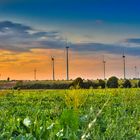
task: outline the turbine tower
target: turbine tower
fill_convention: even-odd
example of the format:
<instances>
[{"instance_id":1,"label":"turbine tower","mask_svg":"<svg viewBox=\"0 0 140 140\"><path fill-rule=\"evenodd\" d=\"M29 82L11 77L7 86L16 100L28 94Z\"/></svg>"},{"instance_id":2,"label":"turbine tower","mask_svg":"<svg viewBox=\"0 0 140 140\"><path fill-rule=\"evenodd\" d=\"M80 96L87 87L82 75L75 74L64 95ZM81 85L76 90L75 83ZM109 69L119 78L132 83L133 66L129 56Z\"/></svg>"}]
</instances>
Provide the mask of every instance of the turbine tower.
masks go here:
<instances>
[{"instance_id":1,"label":"turbine tower","mask_svg":"<svg viewBox=\"0 0 140 140\"><path fill-rule=\"evenodd\" d=\"M104 58L104 55L103 57L103 63L104 75L104 81L106 78L106 62Z\"/></svg>"},{"instance_id":2,"label":"turbine tower","mask_svg":"<svg viewBox=\"0 0 140 140\"><path fill-rule=\"evenodd\" d=\"M66 46L66 79L69 80L69 53L68 55L69 50L69 46Z\"/></svg>"},{"instance_id":3,"label":"turbine tower","mask_svg":"<svg viewBox=\"0 0 140 140\"><path fill-rule=\"evenodd\" d=\"M123 65L124 77L124 81L126 78L126 64L125 59L126 57L123 51L123 57L122 55L123 59Z\"/></svg>"},{"instance_id":4,"label":"turbine tower","mask_svg":"<svg viewBox=\"0 0 140 140\"><path fill-rule=\"evenodd\" d=\"M137 79L137 66L135 66L135 79Z\"/></svg>"},{"instance_id":5,"label":"turbine tower","mask_svg":"<svg viewBox=\"0 0 140 140\"><path fill-rule=\"evenodd\" d=\"M136 79L137 84L136 84L138 88L138 83L139 79L138 81L139 77L139 73L137 73L137 66L135 66L135 75L134 79Z\"/></svg>"},{"instance_id":6,"label":"turbine tower","mask_svg":"<svg viewBox=\"0 0 140 140\"><path fill-rule=\"evenodd\" d=\"M54 57L51 57L52 63L52 74L53 82L55 80L55 76L54 63Z\"/></svg>"},{"instance_id":7,"label":"turbine tower","mask_svg":"<svg viewBox=\"0 0 140 140\"><path fill-rule=\"evenodd\" d=\"M36 75L37 71L35 67L34 72L34 79L36 82Z\"/></svg>"}]
</instances>

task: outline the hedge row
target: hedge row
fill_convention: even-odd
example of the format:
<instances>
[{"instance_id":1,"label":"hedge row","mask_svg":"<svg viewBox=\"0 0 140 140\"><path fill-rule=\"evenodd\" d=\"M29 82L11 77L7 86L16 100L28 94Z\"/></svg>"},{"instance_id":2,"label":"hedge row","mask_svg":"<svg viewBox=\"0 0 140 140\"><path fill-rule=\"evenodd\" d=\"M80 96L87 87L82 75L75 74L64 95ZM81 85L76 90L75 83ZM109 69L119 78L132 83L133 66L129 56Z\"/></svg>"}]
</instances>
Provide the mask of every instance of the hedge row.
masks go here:
<instances>
[{"instance_id":1,"label":"hedge row","mask_svg":"<svg viewBox=\"0 0 140 140\"><path fill-rule=\"evenodd\" d=\"M109 78L107 81L101 80L93 81L89 80L85 81L81 78L80 77L75 79L74 81L70 82L56 82L52 83L54 82L48 83L50 82L46 83L48 82L45 83L33 82L24 83L23 81L18 81L14 87L14 89L79 89L84 88L82 89L87 89L94 88L92 89L102 88L102 89L106 87L109 88L116 88L120 87L123 88L140 87L140 81L137 83L134 84L134 86L130 80L124 80L120 85L119 80L118 78L113 76L114 77Z\"/></svg>"}]
</instances>

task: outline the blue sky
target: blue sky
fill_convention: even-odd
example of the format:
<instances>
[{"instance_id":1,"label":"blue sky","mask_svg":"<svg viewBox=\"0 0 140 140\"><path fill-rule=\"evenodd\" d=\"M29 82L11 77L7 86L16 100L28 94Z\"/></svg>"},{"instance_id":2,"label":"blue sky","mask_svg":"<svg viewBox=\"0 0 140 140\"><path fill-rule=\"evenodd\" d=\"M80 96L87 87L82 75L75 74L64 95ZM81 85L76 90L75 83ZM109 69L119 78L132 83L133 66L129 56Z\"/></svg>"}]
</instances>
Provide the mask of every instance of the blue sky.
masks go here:
<instances>
[{"instance_id":1,"label":"blue sky","mask_svg":"<svg viewBox=\"0 0 140 140\"><path fill-rule=\"evenodd\" d=\"M132 65L139 65L140 49L140 7L139 9L140 1L138 0L1 0L0 3L0 49L16 53L17 54L27 53L31 53L35 49L44 49L48 51L56 49L58 51L62 51L66 44L66 38L68 41L68 43L71 47L72 52L81 57L93 54L96 56L109 55L114 56L119 58L124 50L128 57L132 57L137 60L137 64L133 62L129 63L129 67L135 67ZM121 73L119 76L121 77Z\"/></svg>"},{"instance_id":2,"label":"blue sky","mask_svg":"<svg viewBox=\"0 0 140 140\"><path fill-rule=\"evenodd\" d=\"M74 42L83 42L108 43L106 44L113 43L121 43L125 40L130 40L134 38L138 39L140 35L139 28L140 30L140 16L139 18L140 10L139 6L140 2L137 0L8 0L4 1L4 0L0 2L0 11L1 21L10 21L14 23L18 23L32 27L37 29L56 31L62 33L63 38L66 38L73 43Z\"/></svg>"},{"instance_id":3,"label":"blue sky","mask_svg":"<svg viewBox=\"0 0 140 140\"><path fill-rule=\"evenodd\" d=\"M23 0L6 0L4 3L2 0L0 7L0 13L1 19L6 20L12 20L20 22L27 24L32 24L29 26L37 26L37 28L44 28L58 30L65 33L69 37L68 32L70 32L80 36L81 35L86 36L90 36L93 38L96 34L95 41L96 42L100 41L105 42L109 42L109 39L103 39L105 34L112 37L111 42L115 41L129 37L136 37L140 35L138 29L140 26L140 16L139 18L140 8L139 9L140 2L137 0ZM73 40L73 38L70 37L70 40ZM112 35L115 37L114 39ZM101 39L98 38L101 37Z\"/></svg>"},{"instance_id":4,"label":"blue sky","mask_svg":"<svg viewBox=\"0 0 140 140\"><path fill-rule=\"evenodd\" d=\"M1 1L1 12L4 14L9 14L17 16L24 16L29 18L33 18L45 20L49 20L63 22L75 22L76 19L76 21L95 20L99 19L114 23L114 22L123 23L133 23L135 24L140 23L139 13L140 11L139 6L140 2L137 0L23 0L6 0L6 2Z\"/></svg>"}]
</instances>

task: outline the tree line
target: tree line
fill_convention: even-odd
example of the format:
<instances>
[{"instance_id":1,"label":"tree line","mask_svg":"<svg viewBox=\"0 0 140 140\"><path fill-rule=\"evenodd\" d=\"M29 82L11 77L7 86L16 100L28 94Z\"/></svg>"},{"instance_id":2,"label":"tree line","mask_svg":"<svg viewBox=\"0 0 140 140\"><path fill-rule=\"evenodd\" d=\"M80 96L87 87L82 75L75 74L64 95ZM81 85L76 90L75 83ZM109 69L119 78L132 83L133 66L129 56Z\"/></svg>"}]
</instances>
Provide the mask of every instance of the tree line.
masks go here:
<instances>
[{"instance_id":1,"label":"tree line","mask_svg":"<svg viewBox=\"0 0 140 140\"><path fill-rule=\"evenodd\" d=\"M102 80L100 79L95 81L89 80L85 80L79 77L72 81L66 82L57 81L51 82L33 82L29 82L27 83L23 81L17 81L13 88L16 89L97 89L102 88L100 89L109 88L133 88L140 87L140 80L135 81L126 79L125 80L121 80L114 76L113 76L106 80Z\"/></svg>"}]
</instances>

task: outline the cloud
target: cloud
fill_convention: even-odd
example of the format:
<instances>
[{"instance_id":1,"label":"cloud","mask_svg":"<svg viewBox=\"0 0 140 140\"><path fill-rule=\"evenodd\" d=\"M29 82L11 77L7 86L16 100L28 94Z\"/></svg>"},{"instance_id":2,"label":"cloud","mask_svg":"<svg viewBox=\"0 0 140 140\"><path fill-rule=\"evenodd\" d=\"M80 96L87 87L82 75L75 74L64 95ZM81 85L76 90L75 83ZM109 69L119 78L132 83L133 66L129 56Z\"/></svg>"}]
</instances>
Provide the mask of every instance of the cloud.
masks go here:
<instances>
[{"instance_id":1,"label":"cloud","mask_svg":"<svg viewBox=\"0 0 140 140\"><path fill-rule=\"evenodd\" d=\"M140 44L140 38L128 38L130 39L126 39L125 42L129 43L133 43Z\"/></svg>"},{"instance_id":2,"label":"cloud","mask_svg":"<svg viewBox=\"0 0 140 140\"><path fill-rule=\"evenodd\" d=\"M30 51L30 49L36 48L40 48L42 45L42 48L45 48L46 43L43 42L47 42L49 46L49 49L51 46L49 45L56 45L56 41L57 41L59 45L59 42L61 42L60 39L61 38L59 32L55 31L38 31L37 29L33 29L32 27L17 23L14 23L10 21L4 21L0 22L0 49L3 49L13 51L17 51L21 52Z\"/></svg>"},{"instance_id":3,"label":"cloud","mask_svg":"<svg viewBox=\"0 0 140 140\"><path fill-rule=\"evenodd\" d=\"M0 49L5 50L9 50L9 51L22 53L23 52L28 52L32 50L33 49L57 49L61 50L65 48L65 45L66 43L61 34L57 31L41 31L30 26L27 26L23 24L11 22L12 21L4 21L0 22ZM76 43L74 42L69 44L70 45L70 49L74 51L84 53L86 54L95 52L100 53L100 52L104 52L112 54L122 54L122 53L124 49L126 53L133 56L139 56L140 48L140 47L128 47L127 44L106 44L102 43L86 42ZM140 39L136 38L137 39L127 39L123 42L132 43L140 43Z\"/></svg>"},{"instance_id":4,"label":"cloud","mask_svg":"<svg viewBox=\"0 0 140 140\"><path fill-rule=\"evenodd\" d=\"M103 24L104 21L100 19L96 19L98 20L95 20L95 23L99 25Z\"/></svg>"},{"instance_id":5,"label":"cloud","mask_svg":"<svg viewBox=\"0 0 140 140\"><path fill-rule=\"evenodd\" d=\"M28 26L23 25L18 23L14 23L9 21L4 21L0 22L0 31L3 31L4 33L5 29L9 28L7 29L13 28L11 29L16 30L20 32L21 31L25 31L33 29L32 28Z\"/></svg>"},{"instance_id":6,"label":"cloud","mask_svg":"<svg viewBox=\"0 0 140 140\"><path fill-rule=\"evenodd\" d=\"M80 43L76 44L71 44L73 50L77 51L88 52L104 52L112 54L122 54L123 52L124 50L126 54L134 56L140 56L140 47L128 47L123 45L115 44L110 44L94 43Z\"/></svg>"},{"instance_id":7,"label":"cloud","mask_svg":"<svg viewBox=\"0 0 140 140\"><path fill-rule=\"evenodd\" d=\"M9 38L10 36L10 38L13 37L13 38L16 37L16 38L19 37L23 37L23 39L27 38L31 39L32 38L36 39L42 37L54 38L58 36L58 32L56 31L49 32L39 31L35 29L32 28L32 27L17 23L15 23L8 21L2 21L4 22L0 22L0 40L2 37L6 37L5 36Z\"/></svg>"}]
</instances>

